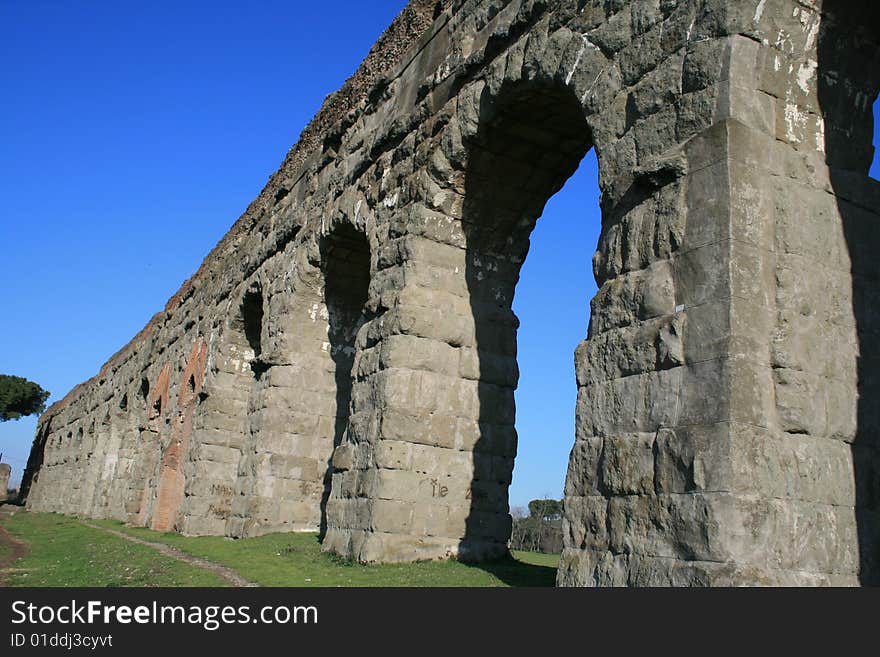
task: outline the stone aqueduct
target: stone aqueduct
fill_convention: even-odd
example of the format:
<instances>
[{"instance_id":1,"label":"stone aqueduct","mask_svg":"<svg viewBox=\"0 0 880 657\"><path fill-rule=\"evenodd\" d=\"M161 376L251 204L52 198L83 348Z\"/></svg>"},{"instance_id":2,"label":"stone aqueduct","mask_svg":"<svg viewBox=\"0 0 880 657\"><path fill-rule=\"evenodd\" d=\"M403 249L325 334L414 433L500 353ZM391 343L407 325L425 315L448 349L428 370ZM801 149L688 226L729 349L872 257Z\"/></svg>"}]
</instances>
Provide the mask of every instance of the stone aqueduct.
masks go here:
<instances>
[{"instance_id":1,"label":"stone aqueduct","mask_svg":"<svg viewBox=\"0 0 880 657\"><path fill-rule=\"evenodd\" d=\"M558 574L559 585L877 584L880 579L880 387L879 184L866 175L873 155L871 106L880 85L878 4L809 0L413 0L382 36L356 73L322 108L260 195L193 276L134 340L42 417L23 485L30 509L112 518L164 530L237 537L321 527L324 549L366 562L443 557L486 558L505 553L510 524L507 495L517 442L514 426L517 321L510 304L531 231L547 199L562 186L588 150L595 147L600 169L602 232L592 266L600 289L593 301L588 337L574 353L578 387L576 428L565 487L564 550Z\"/></svg>"}]
</instances>

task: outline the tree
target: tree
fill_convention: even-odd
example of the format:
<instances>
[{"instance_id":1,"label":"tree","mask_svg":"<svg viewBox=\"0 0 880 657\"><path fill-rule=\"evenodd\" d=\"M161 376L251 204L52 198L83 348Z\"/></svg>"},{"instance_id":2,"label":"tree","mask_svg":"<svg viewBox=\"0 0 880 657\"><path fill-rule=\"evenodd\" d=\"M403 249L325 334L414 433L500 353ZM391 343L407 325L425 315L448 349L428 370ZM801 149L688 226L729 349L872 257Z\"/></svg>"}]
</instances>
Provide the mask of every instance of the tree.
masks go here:
<instances>
[{"instance_id":1,"label":"tree","mask_svg":"<svg viewBox=\"0 0 880 657\"><path fill-rule=\"evenodd\" d=\"M21 377L9 375L0 375L0 421L4 422L26 416L42 413L45 409L45 403L50 393L35 383Z\"/></svg>"},{"instance_id":2,"label":"tree","mask_svg":"<svg viewBox=\"0 0 880 657\"><path fill-rule=\"evenodd\" d=\"M529 515L543 521L552 521L561 519L562 513L562 501L553 499L546 498L533 500L528 503L529 511Z\"/></svg>"},{"instance_id":3,"label":"tree","mask_svg":"<svg viewBox=\"0 0 880 657\"><path fill-rule=\"evenodd\" d=\"M512 520L511 538L510 542L511 548L521 550L525 549L525 542L526 534L528 529L526 523L528 516L525 509L521 506L515 506L510 509L510 513Z\"/></svg>"},{"instance_id":4,"label":"tree","mask_svg":"<svg viewBox=\"0 0 880 657\"><path fill-rule=\"evenodd\" d=\"M546 552L557 552L561 549L562 533L562 501L546 498L531 500L528 504L528 515L522 507L514 507L511 511L513 522L511 537L511 548L516 549Z\"/></svg>"}]
</instances>

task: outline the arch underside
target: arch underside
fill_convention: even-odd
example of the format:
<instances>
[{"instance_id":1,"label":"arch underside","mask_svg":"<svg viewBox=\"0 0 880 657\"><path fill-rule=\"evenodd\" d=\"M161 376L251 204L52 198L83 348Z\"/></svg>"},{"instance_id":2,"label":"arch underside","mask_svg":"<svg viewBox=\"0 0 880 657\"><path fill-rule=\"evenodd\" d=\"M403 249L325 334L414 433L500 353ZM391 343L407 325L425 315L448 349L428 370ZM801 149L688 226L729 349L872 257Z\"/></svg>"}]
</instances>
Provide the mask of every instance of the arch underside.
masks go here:
<instances>
[{"instance_id":1,"label":"arch underside","mask_svg":"<svg viewBox=\"0 0 880 657\"><path fill-rule=\"evenodd\" d=\"M591 305L589 334L574 355L578 387L576 426L566 482L561 585L876 584L880 502L874 296L880 187L866 175L871 161L871 102L878 92L876 11L855 17L833 2L812 10L801 2L597 2L463 2L446 9L399 63L327 134L320 151L285 178L265 211L149 334L67 405L44 416L32 456L31 508L112 517L184 533L246 536L271 531L322 530L325 549L363 561L402 561L453 555L477 560L506 554L510 526L507 495L515 454L516 318L510 307L531 231L545 206L591 147L598 153L603 229L592 263L599 290Z\"/></svg>"}]
</instances>

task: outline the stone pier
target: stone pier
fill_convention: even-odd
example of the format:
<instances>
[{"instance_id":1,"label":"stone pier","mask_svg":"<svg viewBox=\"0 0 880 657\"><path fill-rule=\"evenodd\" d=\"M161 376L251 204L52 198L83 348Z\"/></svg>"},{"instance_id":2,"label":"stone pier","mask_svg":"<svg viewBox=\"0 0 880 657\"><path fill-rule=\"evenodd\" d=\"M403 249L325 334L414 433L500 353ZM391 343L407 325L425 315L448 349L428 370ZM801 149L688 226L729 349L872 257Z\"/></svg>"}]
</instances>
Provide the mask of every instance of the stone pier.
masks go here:
<instances>
[{"instance_id":1,"label":"stone pier","mask_svg":"<svg viewBox=\"0 0 880 657\"><path fill-rule=\"evenodd\" d=\"M8 464L0 463L0 501L5 501L8 497L8 490L11 471L11 466Z\"/></svg>"}]
</instances>

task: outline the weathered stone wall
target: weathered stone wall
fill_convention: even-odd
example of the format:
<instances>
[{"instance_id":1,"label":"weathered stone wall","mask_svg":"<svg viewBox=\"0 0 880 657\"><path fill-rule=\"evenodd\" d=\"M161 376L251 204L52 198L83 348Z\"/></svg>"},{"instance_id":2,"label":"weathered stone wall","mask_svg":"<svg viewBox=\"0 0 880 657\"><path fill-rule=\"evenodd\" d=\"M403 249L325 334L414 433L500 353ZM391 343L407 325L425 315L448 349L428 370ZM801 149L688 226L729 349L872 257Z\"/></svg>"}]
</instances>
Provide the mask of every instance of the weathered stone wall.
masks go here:
<instances>
[{"instance_id":1,"label":"weathered stone wall","mask_svg":"<svg viewBox=\"0 0 880 657\"><path fill-rule=\"evenodd\" d=\"M7 492L11 471L11 466L8 464L0 463L0 501L5 501L7 498Z\"/></svg>"},{"instance_id":2,"label":"weathered stone wall","mask_svg":"<svg viewBox=\"0 0 880 657\"><path fill-rule=\"evenodd\" d=\"M876 12L854 15L845 3L735 3L705 4L690 32L689 45L653 70L667 93L681 74L675 128L669 108L659 109L652 136L675 135L667 161L682 158L685 175L615 221L606 194L604 227L596 262L600 291L593 303L590 338L576 353L579 385L578 432L567 479L566 512L570 532L560 571L560 583L635 584L845 584L876 581L877 527L876 423L864 390L870 387L870 337L878 328L869 297L879 269L864 253L877 247L878 184L866 176L871 159L871 103L877 92ZM624 135L615 147L636 151L635 171L647 138L638 134L639 118L630 138ZM670 219L669 240L652 238L650 226ZM638 82L626 100L629 109L641 104ZM656 253L656 244L671 244L671 258ZM698 129L682 131L681 117ZM656 102L656 90L648 88L647 97Z\"/></svg>"},{"instance_id":3,"label":"weathered stone wall","mask_svg":"<svg viewBox=\"0 0 880 657\"><path fill-rule=\"evenodd\" d=\"M451 556L483 558L505 553L510 524L507 495L515 454L516 318L510 307L531 231L543 208L591 147L598 153L604 224L593 266L598 285L588 337L577 349L576 433L566 483L561 585L846 584L877 581L879 479L877 454L875 263L880 188L866 173L871 160L871 102L877 95L878 12L840 2L788 0L488 1L412 2L339 96L329 102L253 206L180 293L128 348L42 418L26 481L30 508L112 517L158 528L236 536L321 527L326 549L367 562Z\"/></svg>"}]
</instances>

